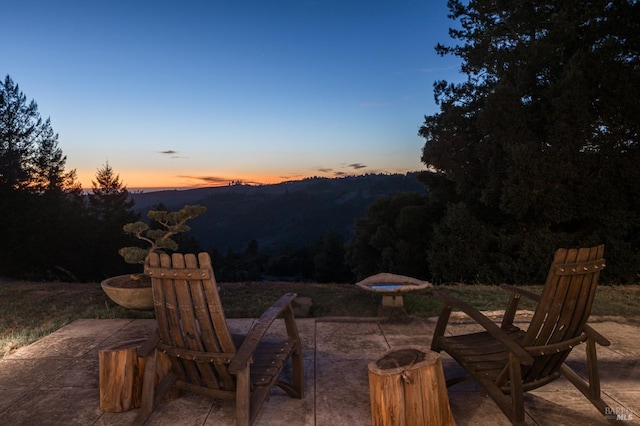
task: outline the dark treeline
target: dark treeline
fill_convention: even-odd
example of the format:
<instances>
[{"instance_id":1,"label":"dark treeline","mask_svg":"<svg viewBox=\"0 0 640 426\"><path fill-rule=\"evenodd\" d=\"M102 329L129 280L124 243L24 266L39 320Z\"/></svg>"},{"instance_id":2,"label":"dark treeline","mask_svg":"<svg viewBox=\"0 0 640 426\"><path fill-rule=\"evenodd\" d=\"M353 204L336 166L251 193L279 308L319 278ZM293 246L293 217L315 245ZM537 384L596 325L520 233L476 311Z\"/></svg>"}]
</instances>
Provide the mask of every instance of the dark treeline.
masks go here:
<instances>
[{"instance_id":1,"label":"dark treeline","mask_svg":"<svg viewBox=\"0 0 640 426\"><path fill-rule=\"evenodd\" d=\"M217 280L230 282L243 281L273 280L326 282L353 282L355 276L346 262L345 253L345 242L342 236L336 231L327 231L321 238L306 245L299 247L289 245L275 253L265 250L260 250L256 240L250 241L245 250L238 252L230 250L223 254L216 250L209 249Z\"/></svg>"},{"instance_id":2,"label":"dark treeline","mask_svg":"<svg viewBox=\"0 0 640 426\"><path fill-rule=\"evenodd\" d=\"M341 233L335 230L326 231L322 236L305 244L290 243L278 250L270 249L261 249L257 240L252 238L243 250L235 250L230 247L225 252L209 247L204 247L199 239L195 237L195 232L175 235L171 238L177 243L178 251L186 253L195 253L206 250L210 255L217 280L227 282L260 281L268 280L275 281L352 282L354 277L346 262L345 251L346 243ZM173 211L162 203L152 206L151 210ZM149 224L151 229L159 227L152 220ZM204 219L211 212L207 211L200 219ZM164 249L167 253L171 251Z\"/></svg>"}]
</instances>

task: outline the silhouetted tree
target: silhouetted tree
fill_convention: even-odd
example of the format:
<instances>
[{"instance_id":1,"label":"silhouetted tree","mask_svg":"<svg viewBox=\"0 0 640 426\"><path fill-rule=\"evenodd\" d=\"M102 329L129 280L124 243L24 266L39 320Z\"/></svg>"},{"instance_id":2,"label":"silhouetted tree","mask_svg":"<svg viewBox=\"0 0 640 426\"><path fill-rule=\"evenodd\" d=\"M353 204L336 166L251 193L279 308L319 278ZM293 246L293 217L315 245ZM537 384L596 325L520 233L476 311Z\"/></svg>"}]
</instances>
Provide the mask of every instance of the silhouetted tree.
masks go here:
<instances>
[{"instance_id":1,"label":"silhouetted tree","mask_svg":"<svg viewBox=\"0 0 640 426\"><path fill-rule=\"evenodd\" d=\"M135 203L129 196L129 192L118 176L107 161L96 173L96 180L92 182L92 190L88 197L90 209L92 214L96 219L106 221L114 218L119 222L121 217L136 218L136 214L132 213L132 209Z\"/></svg>"},{"instance_id":2,"label":"silhouetted tree","mask_svg":"<svg viewBox=\"0 0 640 426\"><path fill-rule=\"evenodd\" d=\"M73 172L65 173L65 166L66 159L58 145L58 135L54 133L49 119L43 121L39 114L37 105L34 99L27 103L27 98L20 90L18 85L7 75L0 85L0 186L11 189L27 189L40 192L49 189L62 189L76 176Z\"/></svg>"},{"instance_id":3,"label":"silhouetted tree","mask_svg":"<svg viewBox=\"0 0 640 426\"><path fill-rule=\"evenodd\" d=\"M54 133L49 119L43 121L34 100L30 102L8 75L0 84L0 201L0 221L5 229L0 250L0 269L7 275L74 279L73 265L77 263L75 253L82 235L85 208L80 186L76 179L75 171L65 172L66 159L58 145L58 135Z\"/></svg>"},{"instance_id":4,"label":"silhouetted tree","mask_svg":"<svg viewBox=\"0 0 640 426\"><path fill-rule=\"evenodd\" d=\"M632 282L640 269L640 111L640 2L628 0L582 2L577 0L554 2L536 0L525 2L468 1L449 0L450 16L460 24L449 32L459 45L435 47L439 54L461 57L466 81L456 84L440 81L433 85L440 112L427 117L419 133L426 139L422 159L429 170L425 179L431 199L448 209L437 228L429 253L432 269L445 280L517 281L527 282L544 279L537 264L547 265L554 250L560 245L579 246L607 243L608 278Z\"/></svg>"},{"instance_id":5,"label":"silhouetted tree","mask_svg":"<svg viewBox=\"0 0 640 426\"><path fill-rule=\"evenodd\" d=\"M33 156L37 148L37 136L43 125L42 120L39 115L35 101L27 102L26 97L8 75L0 85L0 186L11 189L26 189L32 182L32 174L31 169Z\"/></svg>"},{"instance_id":6,"label":"silhouetted tree","mask_svg":"<svg viewBox=\"0 0 640 426\"><path fill-rule=\"evenodd\" d=\"M130 197L127 189L107 161L96 173L96 180L92 182L92 191L88 194L89 212L93 231L91 235L93 242L92 250L96 263L95 275L105 277L133 270L131 266L125 263L118 253L119 249L126 246L133 246L140 243L132 237L125 234L122 228L125 224L138 221L140 215L133 211L134 202Z\"/></svg>"}]
</instances>

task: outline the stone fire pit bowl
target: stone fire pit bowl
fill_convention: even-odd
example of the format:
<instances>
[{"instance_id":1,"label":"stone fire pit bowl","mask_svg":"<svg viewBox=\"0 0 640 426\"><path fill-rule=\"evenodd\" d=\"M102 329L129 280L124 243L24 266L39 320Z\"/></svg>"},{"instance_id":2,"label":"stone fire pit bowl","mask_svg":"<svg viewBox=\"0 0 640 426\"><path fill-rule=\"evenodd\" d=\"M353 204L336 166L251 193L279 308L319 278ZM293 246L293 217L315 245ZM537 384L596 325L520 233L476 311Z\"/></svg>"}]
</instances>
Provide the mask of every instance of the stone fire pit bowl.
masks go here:
<instances>
[{"instance_id":1,"label":"stone fire pit bowl","mask_svg":"<svg viewBox=\"0 0 640 426\"><path fill-rule=\"evenodd\" d=\"M356 283L357 286L365 290L377 293L382 294L382 302L380 311L383 313L390 310L397 309L403 309L403 293L424 289L432 286L431 282L419 280L415 278L407 276L388 273L380 273L364 279Z\"/></svg>"}]
</instances>

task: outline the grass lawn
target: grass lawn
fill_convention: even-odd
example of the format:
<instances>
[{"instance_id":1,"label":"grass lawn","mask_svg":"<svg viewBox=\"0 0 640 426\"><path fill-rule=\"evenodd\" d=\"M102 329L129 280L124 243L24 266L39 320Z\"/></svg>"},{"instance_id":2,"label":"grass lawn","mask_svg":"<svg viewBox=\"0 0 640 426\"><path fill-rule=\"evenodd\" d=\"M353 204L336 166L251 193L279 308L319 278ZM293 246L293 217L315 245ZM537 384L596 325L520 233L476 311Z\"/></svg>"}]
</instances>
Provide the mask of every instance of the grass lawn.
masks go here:
<instances>
[{"instance_id":1,"label":"grass lawn","mask_svg":"<svg viewBox=\"0 0 640 426\"><path fill-rule=\"evenodd\" d=\"M61 283L13 281L0 279L0 358L77 319L84 318L104 319L109 318L154 318L152 313L123 309L109 300L98 283ZM227 318L257 317L284 293L294 292L301 296L312 297L313 303L310 314L314 317L326 317L341 316L364 317L376 316L381 297L348 284L285 283L281 282L249 282L245 283L219 283L220 293ZM617 316L623 320L640 321L640 285L610 286L601 285L597 293L592 314L600 316ZM482 285L449 285L437 287L459 297L481 310L498 310L505 308L508 293L494 286ZM404 295L405 308L409 314L422 317L437 316L441 308L440 302L434 297L432 288ZM529 290L540 293L542 286L528 286ZM534 305L521 303L522 309L532 309Z\"/></svg>"}]
</instances>

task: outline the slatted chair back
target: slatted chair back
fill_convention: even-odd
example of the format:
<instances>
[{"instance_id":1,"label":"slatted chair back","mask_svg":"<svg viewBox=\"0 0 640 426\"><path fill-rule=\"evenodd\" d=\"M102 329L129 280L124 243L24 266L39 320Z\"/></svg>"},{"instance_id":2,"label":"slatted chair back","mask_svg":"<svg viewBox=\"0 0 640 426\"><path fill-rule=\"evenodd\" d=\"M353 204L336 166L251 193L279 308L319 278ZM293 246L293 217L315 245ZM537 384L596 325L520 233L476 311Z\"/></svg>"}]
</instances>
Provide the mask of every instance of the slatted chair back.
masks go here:
<instances>
[{"instance_id":1,"label":"slatted chair back","mask_svg":"<svg viewBox=\"0 0 640 426\"><path fill-rule=\"evenodd\" d=\"M550 374L556 374L573 347L586 340L583 329L591 311L600 272L605 266L604 255L604 244L596 247L573 249L560 249L556 251L540 300L526 333L520 343L535 357L535 363L531 366L522 369L522 378L524 383L532 383L545 380Z\"/></svg>"},{"instance_id":2,"label":"slatted chair back","mask_svg":"<svg viewBox=\"0 0 640 426\"><path fill-rule=\"evenodd\" d=\"M229 372L227 365L236 352L236 348L226 322L219 296L210 258L207 253L191 254L182 254L176 253L172 255L150 253L146 273L152 277L155 311L160 339L158 350L169 353L173 369L179 381L198 387L204 387L219 392L219 396L233 398L235 390L235 380ZM207 359L202 359L205 351Z\"/></svg>"}]
</instances>

